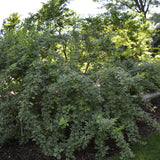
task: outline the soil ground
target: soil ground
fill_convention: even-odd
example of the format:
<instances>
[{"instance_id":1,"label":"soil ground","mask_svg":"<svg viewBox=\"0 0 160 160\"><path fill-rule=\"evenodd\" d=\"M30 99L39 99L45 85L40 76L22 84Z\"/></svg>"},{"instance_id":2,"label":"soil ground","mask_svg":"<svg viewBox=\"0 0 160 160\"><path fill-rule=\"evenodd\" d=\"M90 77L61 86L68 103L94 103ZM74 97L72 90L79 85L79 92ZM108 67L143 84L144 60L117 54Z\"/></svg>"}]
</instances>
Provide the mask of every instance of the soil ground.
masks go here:
<instances>
[{"instance_id":1,"label":"soil ground","mask_svg":"<svg viewBox=\"0 0 160 160\"><path fill-rule=\"evenodd\" d=\"M20 146L19 147L18 142L14 141L15 142L11 142L7 147L7 145L0 149L0 160L57 160L54 158L45 156L42 152L41 150L35 143L31 142L25 145ZM94 160L95 158L94 151L91 144L85 151L77 152L76 153L77 160ZM144 123L140 123L138 124L140 129L139 130L141 136L144 137L148 136L154 132L155 130L150 126L148 126ZM160 97L153 100L152 99L152 103L156 106L155 112L152 112L150 113L153 118L156 118L159 123L160 123ZM111 155L118 151L117 149L110 151L110 155Z\"/></svg>"}]
</instances>

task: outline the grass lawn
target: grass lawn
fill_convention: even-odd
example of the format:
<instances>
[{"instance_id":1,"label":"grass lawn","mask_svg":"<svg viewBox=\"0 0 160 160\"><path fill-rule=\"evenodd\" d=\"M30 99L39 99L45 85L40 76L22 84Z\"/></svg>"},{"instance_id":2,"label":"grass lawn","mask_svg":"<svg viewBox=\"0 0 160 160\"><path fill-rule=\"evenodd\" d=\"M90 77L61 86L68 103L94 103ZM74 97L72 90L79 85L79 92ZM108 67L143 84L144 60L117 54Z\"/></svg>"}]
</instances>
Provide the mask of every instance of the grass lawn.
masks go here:
<instances>
[{"instance_id":1,"label":"grass lawn","mask_svg":"<svg viewBox=\"0 0 160 160\"><path fill-rule=\"evenodd\" d=\"M135 160L160 160L160 132L157 132L153 134L142 141L141 144L137 144L133 146L132 147L132 151L134 152L135 156L136 157L132 159ZM108 160L118 160L120 159L118 155L117 156L109 158Z\"/></svg>"}]
</instances>

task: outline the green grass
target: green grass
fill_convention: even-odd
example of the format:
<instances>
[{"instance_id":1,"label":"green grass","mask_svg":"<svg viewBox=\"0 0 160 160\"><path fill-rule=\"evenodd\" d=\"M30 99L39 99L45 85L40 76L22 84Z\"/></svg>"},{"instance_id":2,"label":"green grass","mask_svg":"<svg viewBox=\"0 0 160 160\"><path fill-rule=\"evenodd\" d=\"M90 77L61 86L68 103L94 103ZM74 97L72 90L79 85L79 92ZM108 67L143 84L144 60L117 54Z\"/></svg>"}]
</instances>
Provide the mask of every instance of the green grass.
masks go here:
<instances>
[{"instance_id":1,"label":"green grass","mask_svg":"<svg viewBox=\"0 0 160 160\"><path fill-rule=\"evenodd\" d=\"M160 160L160 132L157 132L155 133L142 141L141 144L137 144L133 146L132 147L132 151L134 152L135 156L136 157L131 160ZM112 157L107 160L118 160L120 159L118 155L113 157Z\"/></svg>"}]
</instances>

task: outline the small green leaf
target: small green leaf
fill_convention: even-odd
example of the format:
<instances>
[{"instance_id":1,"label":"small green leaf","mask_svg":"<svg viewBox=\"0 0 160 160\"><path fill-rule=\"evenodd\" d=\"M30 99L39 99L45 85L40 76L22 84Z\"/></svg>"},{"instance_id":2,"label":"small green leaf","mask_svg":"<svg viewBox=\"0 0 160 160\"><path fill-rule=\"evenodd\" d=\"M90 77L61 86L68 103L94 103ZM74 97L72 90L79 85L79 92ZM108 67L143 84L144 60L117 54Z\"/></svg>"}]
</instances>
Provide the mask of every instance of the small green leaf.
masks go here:
<instances>
[{"instance_id":1,"label":"small green leaf","mask_svg":"<svg viewBox=\"0 0 160 160\"><path fill-rule=\"evenodd\" d=\"M64 119L64 117L62 117L59 122L59 125L63 128L65 128L70 125L68 123L67 120Z\"/></svg>"}]
</instances>

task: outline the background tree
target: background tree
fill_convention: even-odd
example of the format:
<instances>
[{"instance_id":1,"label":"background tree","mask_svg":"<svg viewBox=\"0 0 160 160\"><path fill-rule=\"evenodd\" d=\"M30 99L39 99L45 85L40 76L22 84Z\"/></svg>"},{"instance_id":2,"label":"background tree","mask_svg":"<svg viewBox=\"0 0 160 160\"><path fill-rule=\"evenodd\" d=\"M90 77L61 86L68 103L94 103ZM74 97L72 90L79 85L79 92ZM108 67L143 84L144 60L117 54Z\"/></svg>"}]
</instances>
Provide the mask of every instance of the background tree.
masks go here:
<instances>
[{"instance_id":1,"label":"background tree","mask_svg":"<svg viewBox=\"0 0 160 160\"><path fill-rule=\"evenodd\" d=\"M153 56L159 55L160 51L160 13L154 13L149 19L151 22L154 28L154 33L150 36L152 37L152 41L151 45L152 47L151 51L154 52Z\"/></svg>"},{"instance_id":2,"label":"background tree","mask_svg":"<svg viewBox=\"0 0 160 160\"><path fill-rule=\"evenodd\" d=\"M155 30L153 31L155 31L153 35L152 36L152 44L151 42L152 47L151 51L155 53L152 55L156 56L154 55L159 55L160 53L160 23L157 23L155 26Z\"/></svg>"},{"instance_id":3,"label":"background tree","mask_svg":"<svg viewBox=\"0 0 160 160\"><path fill-rule=\"evenodd\" d=\"M145 17L152 6L158 6L160 3L160 1L158 0L108 0L110 1L106 0L92 0L95 1L99 1L104 2L106 8L108 9L112 8L113 9L117 9L115 10L120 9L133 9L133 8L139 13L143 13Z\"/></svg>"},{"instance_id":4,"label":"background tree","mask_svg":"<svg viewBox=\"0 0 160 160\"><path fill-rule=\"evenodd\" d=\"M158 23L160 23L160 13L155 13L148 19L156 25Z\"/></svg>"}]
</instances>

